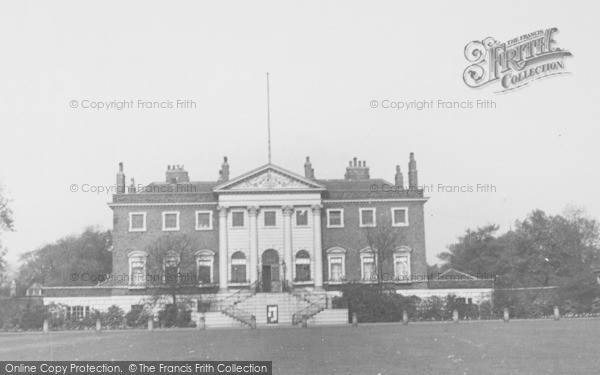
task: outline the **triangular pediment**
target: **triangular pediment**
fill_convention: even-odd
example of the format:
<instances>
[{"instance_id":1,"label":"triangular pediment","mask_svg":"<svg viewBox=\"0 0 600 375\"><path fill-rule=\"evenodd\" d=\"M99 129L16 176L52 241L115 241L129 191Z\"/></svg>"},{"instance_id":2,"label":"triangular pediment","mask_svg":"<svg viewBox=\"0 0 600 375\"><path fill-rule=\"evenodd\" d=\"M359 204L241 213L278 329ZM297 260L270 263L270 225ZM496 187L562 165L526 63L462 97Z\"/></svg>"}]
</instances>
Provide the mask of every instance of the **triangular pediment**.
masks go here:
<instances>
[{"instance_id":1,"label":"triangular pediment","mask_svg":"<svg viewBox=\"0 0 600 375\"><path fill-rule=\"evenodd\" d=\"M302 190L322 190L325 188L314 181L271 164L269 164L219 185L213 189L217 192L257 191L285 191L289 190L293 191Z\"/></svg>"}]
</instances>

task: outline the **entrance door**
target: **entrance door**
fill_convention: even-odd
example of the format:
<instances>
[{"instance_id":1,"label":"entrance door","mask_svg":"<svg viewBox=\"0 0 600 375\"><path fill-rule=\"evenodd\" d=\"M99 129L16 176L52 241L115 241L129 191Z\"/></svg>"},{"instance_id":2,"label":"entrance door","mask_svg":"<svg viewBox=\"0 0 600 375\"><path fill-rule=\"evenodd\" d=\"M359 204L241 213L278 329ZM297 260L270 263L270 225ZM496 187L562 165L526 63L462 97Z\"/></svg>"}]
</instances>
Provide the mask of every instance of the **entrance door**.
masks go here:
<instances>
[{"instance_id":1,"label":"entrance door","mask_svg":"<svg viewBox=\"0 0 600 375\"><path fill-rule=\"evenodd\" d=\"M263 265L262 270L262 284L263 288L262 288L264 292L271 292L271 266L269 265Z\"/></svg>"},{"instance_id":2,"label":"entrance door","mask_svg":"<svg viewBox=\"0 0 600 375\"><path fill-rule=\"evenodd\" d=\"M276 250L272 249L267 249L262 255L262 283L263 287L262 289L266 292L280 292L281 286L279 279L279 256Z\"/></svg>"}]
</instances>

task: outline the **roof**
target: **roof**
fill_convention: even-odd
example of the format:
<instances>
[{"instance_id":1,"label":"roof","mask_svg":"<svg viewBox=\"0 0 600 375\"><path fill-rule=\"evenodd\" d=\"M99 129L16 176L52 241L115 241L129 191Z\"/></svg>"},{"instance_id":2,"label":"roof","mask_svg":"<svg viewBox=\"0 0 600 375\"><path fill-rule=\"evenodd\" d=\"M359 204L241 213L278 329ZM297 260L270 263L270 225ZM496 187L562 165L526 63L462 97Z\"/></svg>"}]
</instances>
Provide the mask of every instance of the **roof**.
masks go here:
<instances>
[{"instance_id":1,"label":"roof","mask_svg":"<svg viewBox=\"0 0 600 375\"><path fill-rule=\"evenodd\" d=\"M28 290L33 289L43 289L42 285L37 282L34 282L32 285L27 288Z\"/></svg>"},{"instance_id":2,"label":"roof","mask_svg":"<svg viewBox=\"0 0 600 375\"><path fill-rule=\"evenodd\" d=\"M439 275L439 279L444 281L447 280L477 280L477 278L468 274L451 268L445 271Z\"/></svg>"},{"instance_id":3,"label":"roof","mask_svg":"<svg viewBox=\"0 0 600 375\"><path fill-rule=\"evenodd\" d=\"M138 194L156 193L160 193L169 192L168 189L180 189L175 192L202 193L207 193L213 191L213 187L220 183L216 181L192 181L190 182L182 182L175 184L168 182L155 182L151 183L139 191Z\"/></svg>"},{"instance_id":4,"label":"roof","mask_svg":"<svg viewBox=\"0 0 600 375\"><path fill-rule=\"evenodd\" d=\"M423 190L405 190L396 188L393 184L383 179L354 180L338 179L325 179L323 180L317 180L320 184L324 185L327 189L323 197L324 199L339 200L366 199L395 199L418 198L423 198Z\"/></svg>"},{"instance_id":5,"label":"roof","mask_svg":"<svg viewBox=\"0 0 600 375\"><path fill-rule=\"evenodd\" d=\"M227 181L198 181L174 184L167 182L154 182L141 189L137 193L117 194L113 195L113 204L174 203L216 203L218 199L217 194L228 191L232 187L236 192L257 191L262 189L236 189L238 185L270 170L299 182L306 187L295 190L312 190L321 191L324 200L343 200L424 199L423 190L397 188L391 183L384 179L349 180L345 179L310 179L272 164L266 164L260 167ZM295 189L284 189L290 191Z\"/></svg>"}]
</instances>

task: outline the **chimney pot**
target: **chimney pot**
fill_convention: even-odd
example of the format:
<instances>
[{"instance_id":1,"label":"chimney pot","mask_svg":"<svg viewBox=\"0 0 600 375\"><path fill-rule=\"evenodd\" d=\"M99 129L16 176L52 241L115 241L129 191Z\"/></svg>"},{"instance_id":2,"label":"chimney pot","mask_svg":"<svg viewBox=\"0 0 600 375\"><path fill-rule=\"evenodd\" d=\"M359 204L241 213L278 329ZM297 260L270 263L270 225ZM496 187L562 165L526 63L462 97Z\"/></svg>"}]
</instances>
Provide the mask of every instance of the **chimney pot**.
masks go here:
<instances>
[{"instance_id":1,"label":"chimney pot","mask_svg":"<svg viewBox=\"0 0 600 375\"><path fill-rule=\"evenodd\" d=\"M116 183L117 190L116 194L121 194L125 193L125 188L126 182L125 175L123 171L123 164L121 161L119 164L119 170L117 174L117 185Z\"/></svg>"},{"instance_id":2,"label":"chimney pot","mask_svg":"<svg viewBox=\"0 0 600 375\"><path fill-rule=\"evenodd\" d=\"M418 175L416 161L414 158L414 153L412 152L410 153L409 168L408 174L409 182L409 188L413 189L417 189L418 187Z\"/></svg>"},{"instance_id":3,"label":"chimney pot","mask_svg":"<svg viewBox=\"0 0 600 375\"><path fill-rule=\"evenodd\" d=\"M350 162L345 175L345 179L350 180L366 180L370 179L369 170L367 166L366 161L362 160L358 160L355 156Z\"/></svg>"}]
</instances>

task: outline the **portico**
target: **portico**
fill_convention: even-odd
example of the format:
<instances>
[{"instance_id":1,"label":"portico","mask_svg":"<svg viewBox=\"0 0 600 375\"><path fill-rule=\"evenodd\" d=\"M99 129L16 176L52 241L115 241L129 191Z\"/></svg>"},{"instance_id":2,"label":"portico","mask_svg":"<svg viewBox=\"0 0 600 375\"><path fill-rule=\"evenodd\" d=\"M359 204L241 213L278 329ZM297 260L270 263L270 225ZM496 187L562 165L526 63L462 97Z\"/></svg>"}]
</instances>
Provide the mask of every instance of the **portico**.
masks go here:
<instances>
[{"instance_id":1,"label":"portico","mask_svg":"<svg viewBox=\"0 0 600 375\"><path fill-rule=\"evenodd\" d=\"M269 164L215 187L214 192L218 194L219 226L219 290L224 293L232 286L254 286L261 285L261 290L280 291L283 285L292 286L296 285L311 286L319 289L323 287L321 220L322 199L321 194L324 188L316 182L273 165ZM232 278L234 269L232 255L242 253L247 261L247 279L240 283L238 279Z\"/></svg>"}]
</instances>

